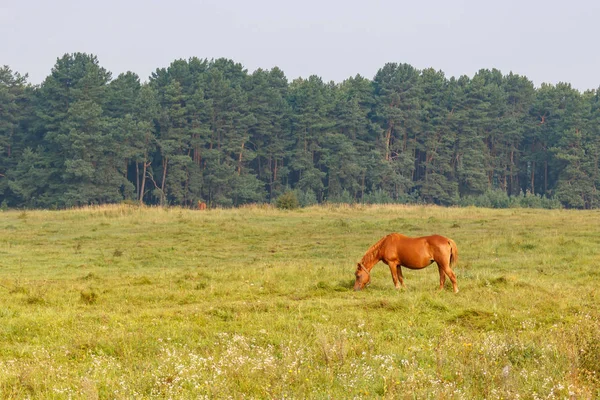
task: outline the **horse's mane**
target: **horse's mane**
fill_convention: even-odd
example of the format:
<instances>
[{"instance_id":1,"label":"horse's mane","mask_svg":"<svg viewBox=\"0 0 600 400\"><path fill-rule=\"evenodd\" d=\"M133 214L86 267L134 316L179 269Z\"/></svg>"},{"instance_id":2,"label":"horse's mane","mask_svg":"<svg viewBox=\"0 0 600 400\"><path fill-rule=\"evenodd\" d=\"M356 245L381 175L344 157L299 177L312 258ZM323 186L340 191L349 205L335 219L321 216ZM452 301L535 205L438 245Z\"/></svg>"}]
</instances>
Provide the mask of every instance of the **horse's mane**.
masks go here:
<instances>
[{"instance_id":1,"label":"horse's mane","mask_svg":"<svg viewBox=\"0 0 600 400\"><path fill-rule=\"evenodd\" d=\"M386 235L368 249L365 253L361 260L361 263L364 267L365 263L370 264L371 264L371 262L377 258L377 253L381 246L383 242L389 235Z\"/></svg>"}]
</instances>

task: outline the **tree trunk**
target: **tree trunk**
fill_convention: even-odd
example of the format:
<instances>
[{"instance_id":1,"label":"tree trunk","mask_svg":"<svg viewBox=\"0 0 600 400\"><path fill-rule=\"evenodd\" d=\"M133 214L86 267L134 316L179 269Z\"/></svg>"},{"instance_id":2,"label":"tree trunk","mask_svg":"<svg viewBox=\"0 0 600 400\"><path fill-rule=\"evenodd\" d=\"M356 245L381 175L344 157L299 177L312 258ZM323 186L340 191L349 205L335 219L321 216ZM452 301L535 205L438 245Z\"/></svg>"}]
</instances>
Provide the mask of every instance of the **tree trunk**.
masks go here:
<instances>
[{"instance_id":1,"label":"tree trunk","mask_svg":"<svg viewBox=\"0 0 600 400\"><path fill-rule=\"evenodd\" d=\"M243 153L245 145L245 143L242 143L242 147L240 153L239 152L238 163L238 169L237 167L238 176L241 175L242 163Z\"/></svg>"},{"instance_id":2,"label":"tree trunk","mask_svg":"<svg viewBox=\"0 0 600 400\"><path fill-rule=\"evenodd\" d=\"M544 193L546 196L547 192L547 188L548 174L548 164L547 159L544 163Z\"/></svg>"},{"instance_id":3,"label":"tree trunk","mask_svg":"<svg viewBox=\"0 0 600 400\"><path fill-rule=\"evenodd\" d=\"M273 177L274 175L272 158L270 157L268 158L269 174L268 178L269 180L269 199L272 200L273 196L273 188L274 182Z\"/></svg>"},{"instance_id":4,"label":"tree trunk","mask_svg":"<svg viewBox=\"0 0 600 400\"><path fill-rule=\"evenodd\" d=\"M363 172L362 180L361 191L361 203L364 202L364 198L365 184L366 174L367 173Z\"/></svg>"},{"instance_id":5,"label":"tree trunk","mask_svg":"<svg viewBox=\"0 0 600 400\"><path fill-rule=\"evenodd\" d=\"M193 160L196 165L200 166L201 162L201 155L200 150L198 146L194 146L193 153Z\"/></svg>"},{"instance_id":6,"label":"tree trunk","mask_svg":"<svg viewBox=\"0 0 600 400\"><path fill-rule=\"evenodd\" d=\"M166 178L168 163L168 158L164 158L162 162L163 166L163 174L161 184L161 206L164 205L166 199L165 198L165 194Z\"/></svg>"},{"instance_id":7,"label":"tree trunk","mask_svg":"<svg viewBox=\"0 0 600 400\"><path fill-rule=\"evenodd\" d=\"M276 157L274 160L273 178L273 185L274 187L276 180L277 182L277 177L278 165Z\"/></svg>"},{"instance_id":8,"label":"tree trunk","mask_svg":"<svg viewBox=\"0 0 600 400\"><path fill-rule=\"evenodd\" d=\"M259 179L263 176L261 166L261 156L259 156L257 157L258 171L258 175Z\"/></svg>"},{"instance_id":9,"label":"tree trunk","mask_svg":"<svg viewBox=\"0 0 600 400\"><path fill-rule=\"evenodd\" d=\"M535 189L534 185L535 177L535 161L532 161L531 174L531 193L534 194L535 194Z\"/></svg>"},{"instance_id":10,"label":"tree trunk","mask_svg":"<svg viewBox=\"0 0 600 400\"><path fill-rule=\"evenodd\" d=\"M136 192L138 196L138 199L136 200L139 200L140 179L139 174L139 164L136 160L135 164L136 168Z\"/></svg>"},{"instance_id":11,"label":"tree trunk","mask_svg":"<svg viewBox=\"0 0 600 400\"><path fill-rule=\"evenodd\" d=\"M141 186L139 193L139 199L140 205L143 205L143 201L145 186L146 180L147 168L150 164L146 162L146 158L144 159L143 172Z\"/></svg>"},{"instance_id":12,"label":"tree trunk","mask_svg":"<svg viewBox=\"0 0 600 400\"><path fill-rule=\"evenodd\" d=\"M514 184L513 180L514 174L514 150L511 150L510 157L510 175L509 182L510 186L508 190L508 194L511 195L514 189Z\"/></svg>"},{"instance_id":13,"label":"tree trunk","mask_svg":"<svg viewBox=\"0 0 600 400\"><path fill-rule=\"evenodd\" d=\"M184 187L184 192L183 203L184 205L188 204L188 190L189 186L190 174L188 169L187 167L185 168L186 174L186 179ZM191 205L191 200L190 203Z\"/></svg>"},{"instance_id":14,"label":"tree trunk","mask_svg":"<svg viewBox=\"0 0 600 400\"><path fill-rule=\"evenodd\" d=\"M390 151L391 133L393 128L393 124L391 124L386 132L386 136L385 145L386 143L385 152L385 160L388 161L389 161L390 157Z\"/></svg>"}]
</instances>

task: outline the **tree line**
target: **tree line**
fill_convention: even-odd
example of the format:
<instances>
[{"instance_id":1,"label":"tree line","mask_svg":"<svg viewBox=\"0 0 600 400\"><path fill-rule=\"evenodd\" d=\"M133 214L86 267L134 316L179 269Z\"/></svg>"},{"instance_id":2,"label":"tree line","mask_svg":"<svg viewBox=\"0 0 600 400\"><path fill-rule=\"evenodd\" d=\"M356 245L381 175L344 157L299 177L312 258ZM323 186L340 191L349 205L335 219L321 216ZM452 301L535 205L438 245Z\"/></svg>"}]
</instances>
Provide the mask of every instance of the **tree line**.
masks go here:
<instances>
[{"instance_id":1,"label":"tree line","mask_svg":"<svg viewBox=\"0 0 600 400\"><path fill-rule=\"evenodd\" d=\"M128 71L114 79L92 54L78 53L61 56L41 85L29 85L26 77L6 66L0 69L0 203L5 207L57 208L128 201L150 204L194 206L200 201L212 206L238 206L246 203L271 202L291 190L304 205L325 202L417 202L452 205L487 196L497 199L533 198L572 208L599 207L600 89L581 93L567 83L534 85L527 77L483 69L472 77L447 78L442 71L415 68L407 64L387 63L370 80L359 75L339 83L325 82L316 75L289 81L279 68L249 72L240 64L228 59L194 59L173 61L168 67L157 69L144 84L136 74Z\"/></svg>"}]
</instances>

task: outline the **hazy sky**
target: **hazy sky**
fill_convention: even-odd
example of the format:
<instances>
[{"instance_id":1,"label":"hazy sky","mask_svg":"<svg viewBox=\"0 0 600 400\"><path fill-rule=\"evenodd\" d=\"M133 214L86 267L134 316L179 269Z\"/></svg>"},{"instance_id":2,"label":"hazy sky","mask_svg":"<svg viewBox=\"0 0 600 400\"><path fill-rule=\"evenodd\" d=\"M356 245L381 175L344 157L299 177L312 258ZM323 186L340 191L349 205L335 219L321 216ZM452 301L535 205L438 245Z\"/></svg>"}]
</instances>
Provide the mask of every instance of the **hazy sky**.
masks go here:
<instances>
[{"instance_id":1,"label":"hazy sky","mask_svg":"<svg viewBox=\"0 0 600 400\"><path fill-rule=\"evenodd\" d=\"M143 81L157 68L168 66L173 60L195 56L207 59L225 57L241 63L251 72L258 68L269 69L278 65L290 80L314 74L338 82L357 74L370 78L387 62L408 63L419 69L431 67L444 72L448 76L472 75L482 68L497 68L505 74L512 72L526 76L536 84L566 82L581 90L600 87L600 0L493 1L393 0L345 1L311 0L290 1L280 0L168 0L94 0L0 0L0 62L23 74L28 73L32 83L40 83L50 72L57 59L66 53L83 52L96 54L101 65L116 76L129 70L139 74Z\"/></svg>"}]
</instances>

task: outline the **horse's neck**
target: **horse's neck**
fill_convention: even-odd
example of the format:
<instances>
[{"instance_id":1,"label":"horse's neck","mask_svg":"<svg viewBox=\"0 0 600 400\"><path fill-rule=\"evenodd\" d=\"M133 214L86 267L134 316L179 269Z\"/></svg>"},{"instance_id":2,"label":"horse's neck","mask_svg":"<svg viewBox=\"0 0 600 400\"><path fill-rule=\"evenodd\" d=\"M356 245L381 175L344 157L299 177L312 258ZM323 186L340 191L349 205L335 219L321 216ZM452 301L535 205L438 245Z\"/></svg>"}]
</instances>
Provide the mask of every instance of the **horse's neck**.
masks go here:
<instances>
[{"instance_id":1,"label":"horse's neck","mask_svg":"<svg viewBox=\"0 0 600 400\"><path fill-rule=\"evenodd\" d=\"M376 264L380 261L381 258L379 257L374 256L372 257L368 257L367 259L363 258L362 265L370 272L375 265Z\"/></svg>"},{"instance_id":2,"label":"horse's neck","mask_svg":"<svg viewBox=\"0 0 600 400\"><path fill-rule=\"evenodd\" d=\"M381 246L384 241L387 237L387 236L381 239L368 250L362 258L361 263L366 269L370 271L374 266L378 262L379 262L381 258L379 252Z\"/></svg>"}]
</instances>

